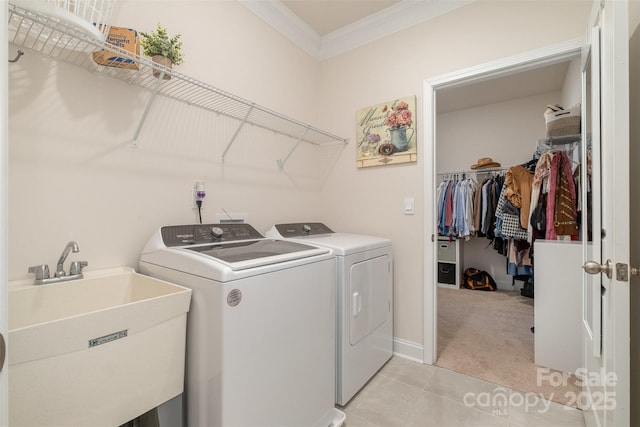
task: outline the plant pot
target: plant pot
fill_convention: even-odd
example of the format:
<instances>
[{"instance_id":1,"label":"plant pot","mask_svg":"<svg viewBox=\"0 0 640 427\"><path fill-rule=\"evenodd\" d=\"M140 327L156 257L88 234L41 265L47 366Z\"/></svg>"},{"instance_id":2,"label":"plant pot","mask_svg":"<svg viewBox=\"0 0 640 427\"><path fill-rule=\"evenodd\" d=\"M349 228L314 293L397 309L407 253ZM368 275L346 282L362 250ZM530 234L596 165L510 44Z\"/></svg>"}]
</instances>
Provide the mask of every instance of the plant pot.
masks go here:
<instances>
[{"instance_id":1,"label":"plant pot","mask_svg":"<svg viewBox=\"0 0 640 427\"><path fill-rule=\"evenodd\" d=\"M152 61L156 64L158 64L167 68L170 70L172 66L170 59L161 55L156 55L152 57ZM153 75L157 78L159 78L163 70L162 70L154 65L153 68ZM171 73L165 71L163 79L167 80L171 79Z\"/></svg>"}]
</instances>

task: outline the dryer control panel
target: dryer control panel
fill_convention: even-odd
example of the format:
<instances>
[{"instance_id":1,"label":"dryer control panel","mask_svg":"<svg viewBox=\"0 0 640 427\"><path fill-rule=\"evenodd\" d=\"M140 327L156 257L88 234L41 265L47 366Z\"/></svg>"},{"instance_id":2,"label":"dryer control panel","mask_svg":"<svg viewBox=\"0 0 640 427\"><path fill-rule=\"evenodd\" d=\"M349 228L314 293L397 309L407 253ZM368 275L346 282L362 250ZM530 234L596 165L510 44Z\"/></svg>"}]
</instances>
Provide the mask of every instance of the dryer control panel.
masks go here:
<instances>
[{"instance_id":1,"label":"dryer control panel","mask_svg":"<svg viewBox=\"0 0 640 427\"><path fill-rule=\"evenodd\" d=\"M287 224L278 224L274 226L283 238L290 238L304 236L335 233L331 229L322 223L291 223Z\"/></svg>"},{"instance_id":2,"label":"dryer control panel","mask_svg":"<svg viewBox=\"0 0 640 427\"><path fill-rule=\"evenodd\" d=\"M235 223L231 224L198 224L188 225L166 226L161 228L162 240L167 247L182 246L196 244L237 241L242 240L263 239L264 237L250 225L245 223Z\"/></svg>"}]
</instances>

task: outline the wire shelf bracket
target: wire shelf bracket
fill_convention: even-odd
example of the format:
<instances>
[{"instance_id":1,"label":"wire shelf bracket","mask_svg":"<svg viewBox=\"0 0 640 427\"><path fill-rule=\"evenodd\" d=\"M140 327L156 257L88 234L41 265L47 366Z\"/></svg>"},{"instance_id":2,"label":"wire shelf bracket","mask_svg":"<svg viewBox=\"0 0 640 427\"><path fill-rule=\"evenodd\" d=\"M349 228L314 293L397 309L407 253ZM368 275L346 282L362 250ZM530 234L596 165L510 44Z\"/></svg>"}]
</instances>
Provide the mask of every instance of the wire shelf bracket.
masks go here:
<instances>
[{"instance_id":1,"label":"wire shelf bracket","mask_svg":"<svg viewBox=\"0 0 640 427\"><path fill-rule=\"evenodd\" d=\"M303 140L304 137L309 129L308 127L302 134L296 143L292 148L284 159L278 159L277 162L278 168L280 172L282 172L285 164L296 149Z\"/></svg>"},{"instance_id":2,"label":"wire shelf bracket","mask_svg":"<svg viewBox=\"0 0 640 427\"><path fill-rule=\"evenodd\" d=\"M247 112L244 118L239 125L224 151L222 155L222 157L221 162L224 163L225 158L228 151L232 145L235 141L240 131L244 126L246 124L249 117L255 106L253 103Z\"/></svg>"},{"instance_id":3,"label":"wire shelf bracket","mask_svg":"<svg viewBox=\"0 0 640 427\"><path fill-rule=\"evenodd\" d=\"M138 144L137 141L142 128L150 109L152 104L154 101L161 83L164 79L165 73L164 71L160 71L160 75L159 76L155 86L151 93L146 105L139 123L134 134L132 144L133 148L138 148Z\"/></svg>"},{"instance_id":4,"label":"wire shelf bracket","mask_svg":"<svg viewBox=\"0 0 640 427\"><path fill-rule=\"evenodd\" d=\"M149 99L132 139L134 148L138 143L138 139L151 108L158 95L236 120L240 123L236 133L225 149L223 159L245 124L272 131L287 138L320 146L333 145L336 141L348 144L349 140L312 126L264 107L181 73L168 68L156 65L149 58L135 54L75 28L40 11L31 10L8 1L8 24L9 42L27 50L86 69L90 72L110 77L140 88L150 93ZM103 52L110 62L95 63L93 55L99 51ZM159 69L164 74L158 78L151 75L154 69ZM135 64L135 68L127 68L122 64ZM279 163L284 165L289 156Z\"/></svg>"}]
</instances>

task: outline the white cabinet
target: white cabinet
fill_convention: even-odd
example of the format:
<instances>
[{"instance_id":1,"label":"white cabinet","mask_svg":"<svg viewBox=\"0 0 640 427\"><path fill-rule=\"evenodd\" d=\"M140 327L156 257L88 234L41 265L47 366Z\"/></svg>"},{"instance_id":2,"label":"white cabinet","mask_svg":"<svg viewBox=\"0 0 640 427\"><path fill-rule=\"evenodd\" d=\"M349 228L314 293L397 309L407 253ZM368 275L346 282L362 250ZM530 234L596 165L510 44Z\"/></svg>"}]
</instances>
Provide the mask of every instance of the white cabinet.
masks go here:
<instances>
[{"instance_id":1,"label":"white cabinet","mask_svg":"<svg viewBox=\"0 0 640 427\"><path fill-rule=\"evenodd\" d=\"M460 257L461 246L459 242L455 240L449 241L448 238L438 238L437 257L437 286L459 289L461 282L461 261L461 255Z\"/></svg>"},{"instance_id":2,"label":"white cabinet","mask_svg":"<svg viewBox=\"0 0 640 427\"><path fill-rule=\"evenodd\" d=\"M582 364L581 294L582 280L582 242L569 242L537 240L534 244L535 267L534 272L535 294L534 306L535 324L535 364L566 372L575 372Z\"/></svg>"}]
</instances>

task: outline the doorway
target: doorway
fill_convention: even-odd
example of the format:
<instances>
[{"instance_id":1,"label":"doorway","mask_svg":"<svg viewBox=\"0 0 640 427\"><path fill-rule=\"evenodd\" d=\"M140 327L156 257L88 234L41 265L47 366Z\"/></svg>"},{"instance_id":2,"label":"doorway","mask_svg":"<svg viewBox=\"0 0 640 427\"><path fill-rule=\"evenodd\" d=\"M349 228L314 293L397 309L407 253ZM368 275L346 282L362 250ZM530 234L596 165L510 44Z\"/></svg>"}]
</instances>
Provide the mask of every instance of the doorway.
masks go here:
<instances>
[{"instance_id":1,"label":"doorway","mask_svg":"<svg viewBox=\"0 0 640 427\"><path fill-rule=\"evenodd\" d=\"M474 161L483 157L489 157L507 167L529 159L535 150L535 138L513 136L489 142L481 140L483 115L491 108L479 107L486 104L508 109L526 108L524 104L537 106L534 114L542 120L545 105L551 101L544 95L557 90L534 85L537 78L540 84L549 82L554 74L566 72L572 60L577 64L576 70L571 71L580 82L580 52L583 40L574 40L563 44L498 61L425 81L424 87L425 129L425 149L433 154L431 165L426 165L425 184L425 230L427 243L425 248L424 309L424 363L436 364L438 357L438 295L438 241L436 188L441 181L443 173L469 170ZM504 261L485 250L490 240L470 242L461 242L461 263L465 266L472 266L489 272L496 280L499 289L507 291L513 290L511 276L507 275ZM475 136L473 141L457 127L446 121L454 123L466 113L475 116ZM450 143L456 138L469 145L465 149ZM460 164L461 153L474 155ZM486 333L491 334L495 325L487 325ZM580 83L578 83L578 103L581 98ZM522 131L518 125L513 125L514 132ZM531 98L524 102L517 103L524 98ZM518 141L522 141L523 146L517 147ZM522 333L531 333L527 327ZM452 291L446 288L442 293ZM457 110L464 111L456 115ZM461 274L460 265L457 274Z\"/></svg>"}]
</instances>

